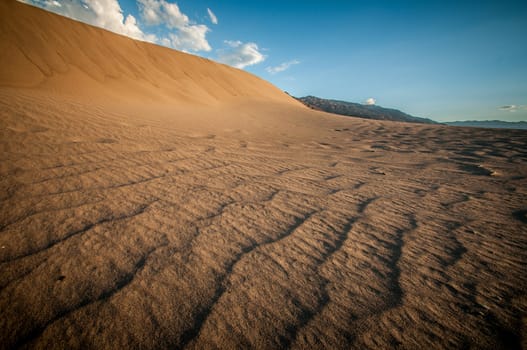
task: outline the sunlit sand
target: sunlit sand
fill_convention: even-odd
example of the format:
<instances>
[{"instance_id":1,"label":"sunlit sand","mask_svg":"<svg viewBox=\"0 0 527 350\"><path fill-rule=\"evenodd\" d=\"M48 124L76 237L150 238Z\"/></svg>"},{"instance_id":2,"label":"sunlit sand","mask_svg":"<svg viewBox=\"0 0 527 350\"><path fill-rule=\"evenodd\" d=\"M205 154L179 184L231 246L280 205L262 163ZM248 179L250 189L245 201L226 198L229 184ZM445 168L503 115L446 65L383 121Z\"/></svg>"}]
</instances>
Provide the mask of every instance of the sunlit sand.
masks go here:
<instances>
[{"instance_id":1,"label":"sunlit sand","mask_svg":"<svg viewBox=\"0 0 527 350\"><path fill-rule=\"evenodd\" d=\"M299 348L512 348L526 345L527 187L527 135L525 131L459 128L354 119L310 110L270 84L250 74L197 57L126 38L12 1L1 1L0 6L0 348L157 348Z\"/></svg>"}]
</instances>

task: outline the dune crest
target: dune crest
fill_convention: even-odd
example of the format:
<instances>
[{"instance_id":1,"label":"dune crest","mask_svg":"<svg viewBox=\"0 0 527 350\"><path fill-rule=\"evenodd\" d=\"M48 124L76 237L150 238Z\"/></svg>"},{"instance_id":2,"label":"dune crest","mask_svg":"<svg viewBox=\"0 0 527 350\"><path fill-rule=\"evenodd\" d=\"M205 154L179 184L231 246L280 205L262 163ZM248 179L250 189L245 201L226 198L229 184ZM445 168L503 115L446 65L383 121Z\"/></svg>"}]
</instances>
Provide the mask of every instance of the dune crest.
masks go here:
<instances>
[{"instance_id":1,"label":"dune crest","mask_svg":"<svg viewBox=\"0 0 527 350\"><path fill-rule=\"evenodd\" d=\"M79 97L100 98L106 100L130 101L137 97L156 102L186 103L208 105L213 105L233 99L250 97L270 101L295 104L287 95L269 83L248 73L209 60L145 42L141 42L35 8L15 1L10 0L0 2L1 23L0 28L2 52L8 53L0 56L0 85L5 86L37 88L48 92Z\"/></svg>"}]
</instances>

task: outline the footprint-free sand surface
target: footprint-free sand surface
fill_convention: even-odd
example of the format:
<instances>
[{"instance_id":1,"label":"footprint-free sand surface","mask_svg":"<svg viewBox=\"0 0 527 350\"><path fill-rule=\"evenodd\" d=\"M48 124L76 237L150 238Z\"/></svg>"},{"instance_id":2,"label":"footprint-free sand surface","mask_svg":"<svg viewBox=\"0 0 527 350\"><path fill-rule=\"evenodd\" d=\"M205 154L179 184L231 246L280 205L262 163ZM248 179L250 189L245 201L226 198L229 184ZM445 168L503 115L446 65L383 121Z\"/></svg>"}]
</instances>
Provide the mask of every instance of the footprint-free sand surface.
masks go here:
<instances>
[{"instance_id":1,"label":"footprint-free sand surface","mask_svg":"<svg viewBox=\"0 0 527 350\"><path fill-rule=\"evenodd\" d=\"M125 38L11 1L0 2L0 266L0 348L169 349L292 348L296 349L465 348L527 348L527 132L382 122L335 116L308 110L271 85L244 72L192 56Z\"/></svg>"}]
</instances>

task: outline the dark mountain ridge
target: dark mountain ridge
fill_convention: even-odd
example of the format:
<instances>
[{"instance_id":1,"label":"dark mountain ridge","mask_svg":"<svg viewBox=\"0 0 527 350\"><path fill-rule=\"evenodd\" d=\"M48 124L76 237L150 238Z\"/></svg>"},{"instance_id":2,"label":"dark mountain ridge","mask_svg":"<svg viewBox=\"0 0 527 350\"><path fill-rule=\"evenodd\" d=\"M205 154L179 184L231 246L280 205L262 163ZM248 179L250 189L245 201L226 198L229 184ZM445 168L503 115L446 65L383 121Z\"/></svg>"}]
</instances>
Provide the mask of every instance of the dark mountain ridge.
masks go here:
<instances>
[{"instance_id":1,"label":"dark mountain ridge","mask_svg":"<svg viewBox=\"0 0 527 350\"><path fill-rule=\"evenodd\" d=\"M307 96L305 97L296 98L296 99L313 109L319 110L330 113L354 117L370 119L383 120L398 121L416 123L436 124L436 122L430 119L417 117L408 114L396 109L386 108L375 105L367 105L337 100L325 99L313 96Z\"/></svg>"},{"instance_id":2,"label":"dark mountain ridge","mask_svg":"<svg viewBox=\"0 0 527 350\"><path fill-rule=\"evenodd\" d=\"M468 121L464 121L446 122L445 124L453 126L466 127L494 128L513 129L527 129L527 122L523 121L515 122L511 122L496 120L487 120L483 121L473 120Z\"/></svg>"}]
</instances>

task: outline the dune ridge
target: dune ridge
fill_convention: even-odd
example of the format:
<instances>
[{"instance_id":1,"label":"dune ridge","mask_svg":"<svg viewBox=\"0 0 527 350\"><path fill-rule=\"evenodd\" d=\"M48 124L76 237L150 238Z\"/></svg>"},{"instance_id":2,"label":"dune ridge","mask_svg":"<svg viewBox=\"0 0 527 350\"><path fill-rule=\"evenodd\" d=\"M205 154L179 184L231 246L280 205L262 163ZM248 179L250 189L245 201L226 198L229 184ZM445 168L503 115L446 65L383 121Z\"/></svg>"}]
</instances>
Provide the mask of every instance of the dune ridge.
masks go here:
<instances>
[{"instance_id":1,"label":"dune ridge","mask_svg":"<svg viewBox=\"0 0 527 350\"><path fill-rule=\"evenodd\" d=\"M99 98L104 100L131 101L138 97L149 102L170 102L213 105L233 99L250 97L292 104L292 100L271 84L251 74L209 60L145 42L141 42L23 4L11 0L0 3L1 20L2 52L8 53L0 57L0 81L3 86L30 87L80 98ZM64 28L76 28L71 31Z\"/></svg>"},{"instance_id":2,"label":"dune ridge","mask_svg":"<svg viewBox=\"0 0 527 350\"><path fill-rule=\"evenodd\" d=\"M0 55L0 348L154 349L269 348L317 349L454 348L510 349L527 347L527 234L527 132L519 130L491 130L352 119L309 110L266 82L247 73L192 56L132 40L12 1L1 1L0 46L8 55Z\"/></svg>"}]
</instances>

